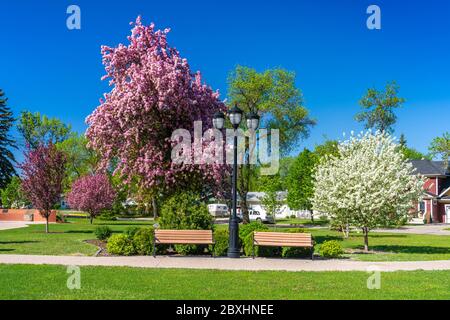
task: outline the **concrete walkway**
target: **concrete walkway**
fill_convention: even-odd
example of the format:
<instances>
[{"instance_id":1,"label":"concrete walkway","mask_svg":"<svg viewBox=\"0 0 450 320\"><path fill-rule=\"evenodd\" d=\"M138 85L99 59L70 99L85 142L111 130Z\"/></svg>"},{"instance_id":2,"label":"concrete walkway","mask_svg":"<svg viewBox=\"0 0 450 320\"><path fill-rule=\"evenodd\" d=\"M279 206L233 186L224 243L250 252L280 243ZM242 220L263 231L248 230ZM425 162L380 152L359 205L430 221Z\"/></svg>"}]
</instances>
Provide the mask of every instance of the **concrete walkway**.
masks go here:
<instances>
[{"instance_id":1,"label":"concrete walkway","mask_svg":"<svg viewBox=\"0 0 450 320\"><path fill-rule=\"evenodd\" d=\"M6 230L20 228L27 227L27 224L24 222L13 222L1 221L0 224L0 230Z\"/></svg>"},{"instance_id":2,"label":"concrete walkway","mask_svg":"<svg viewBox=\"0 0 450 320\"><path fill-rule=\"evenodd\" d=\"M450 224L428 224L426 225L409 225L396 229L377 229L372 231L376 232L395 233L413 234L436 235L450 235L450 230L443 230L446 229L450 229Z\"/></svg>"},{"instance_id":3,"label":"concrete walkway","mask_svg":"<svg viewBox=\"0 0 450 320\"><path fill-rule=\"evenodd\" d=\"M243 258L237 259L221 258L199 257L174 257L162 256L154 258L146 256L134 257L96 257L62 256L18 255L0 254L0 264L35 264L93 266L120 266L150 268L175 268L198 269L235 270L260 271L264 270L281 271L370 271L377 270L385 272L419 270L450 270L450 260L440 261L385 262L369 262L346 260L312 260L295 259Z\"/></svg>"}]
</instances>

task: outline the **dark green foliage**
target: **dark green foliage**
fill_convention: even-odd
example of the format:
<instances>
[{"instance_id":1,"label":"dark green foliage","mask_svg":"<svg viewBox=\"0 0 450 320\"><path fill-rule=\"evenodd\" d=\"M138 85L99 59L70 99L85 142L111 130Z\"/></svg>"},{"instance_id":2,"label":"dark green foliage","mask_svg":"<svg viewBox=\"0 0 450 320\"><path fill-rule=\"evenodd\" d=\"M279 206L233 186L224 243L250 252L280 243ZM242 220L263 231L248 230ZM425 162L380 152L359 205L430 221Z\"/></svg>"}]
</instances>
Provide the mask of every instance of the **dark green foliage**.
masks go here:
<instances>
[{"instance_id":1,"label":"dark green foliage","mask_svg":"<svg viewBox=\"0 0 450 320\"><path fill-rule=\"evenodd\" d=\"M343 250L341 245L338 241L334 240L330 240L328 241L324 241L320 246L320 252L321 256L328 258L336 258L343 254Z\"/></svg>"},{"instance_id":2,"label":"dark green foliage","mask_svg":"<svg viewBox=\"0 0 450 320\"><path fill-rule=\"evenodd\" d=\"M134 247L132 239L125 234L113 234L109 239L107 245L107 250L110 254L117 255L129 256L133 255L137 252L136 251Z\"/></svg>"},{"instance_id":3,"label":"dark green foliage","mask_svg":"<svg viewBox=\"0 0 450 320\"><path fill-rule=\"evenodd\" d=\"M406 99L398 97L399 86L394 82L386 84L385 91L379 91L373 88L367 90L366 95L358 102L363 110L354 117L359 122L364 122L366 129L371 129L385 131L392 133L394 124L396 123L397 118L394 112L395 109L400 108Z\"/></svg>"},{"instance_id":4,"label":"dark green foliage","mask_svg":"<svg viewBox=\"0 0 450 320\"><path fill-rule=\"evenodd\" d=\"M124 233L128 236L128 237L133 238L136 233L138 232L140 228L139 227L131 226L126 229Z\"/></svg>"},{"instance_id":5,"label":"dark green foliage","mask_svg":"<svg viewBox=\"0 0 450 320\"><path fill-rule=\"evenodd\" d=\"M212 230L213 226L213 222L212 217L208 211L206 204L200 201L197 194L184 192L186 193L177 193L166 200L161 209L159 222L162 229L195 230ZM189 254L199 254L204 252L206 246L200 245L175 245L175 250L180 254L186 255Z\"/></svg>"},{"instance_id":6,"label":"dark green foliage","mask_svg":"<svg viewBox=\"0 0 450 320\"><path fill-rule=\"evenodd\" d=\"M312 210L312 205L311 201L314 191L313 173L319 158L313 153L307 149L304 149L295 160L290 169L287 179L287 186L288 190L287 203L290 208L294 210Z\"/></svg>"},{"instance_id":7,"label":"dark green foliage","mask_svg":"<svg viewBox=\"0 0 450 320\"><path fill-rule=\"evenodd\" d=\"M7 105L7 98L4 97L4 93L0 88L0 190L6 187L10 181L12 177L16 175L16 172L14 168L15 158L13 153L11 149L15 149L16 147L15 141L13 139L10 135L9 132L13 125L14 121L13 114L11 110Z\"/></svg>"},{"instance_id":8,"label":"dark green foliage","mask_svg":"<svg viewBox=\"0 0 450 320\"><path fill-rule=\"evenodd\" d=\"M100 226L95 229L94 233L97 239L103 241L108 239L112 234L112 229L107 226Z\"/></svg>"},{"instance_id":9,"label":"dark green foliage","mask_svg":"<svg viewBox=\"0 0 450 320\"><path fill-rule=\"evenodd\" d=\"M309 258L311 257L314 250L314 248L300 247L283 247L282 250L282 257L291 258ZM296 233L304 233L304 229L291 229L287 232Z\"/></svg>"},{"instance_id":10,"label":"dark green foliage","mask_svg":"<svg viewBox=\"0 0 450 320\"><path fill-rule=\"evenodd\" d=\"M50 118L37 112L35 114L28 111L22 111L17 128L28 146L33 149L37 148L41 144L49 144L47 143L57 144L65 140L69 137L71 130L71 126L65 124L60 120L56 118Z\"/></svg>"},{"instance_id":11,"label":"dark green foliage","mask_svg":"<svg viewBox=\"0 0 450 320\"><path fill-rule=\"evenodd\" d=\"M133 243L135 250L138 255L149 255L152 253L154 237L154 233L153 228L141 228L134 234L133 239Z\"/></svg>"},{"instance_id":12,"label":"dark green foliage","mask_svg":"<svg viewBox=\"0 0 450 320\"><path fill-rule=\"evenodd\" d=\"M14 176L8 184L2 191L0 189L1 201L3 208L19 208L26 205L30 204L30 203L25 196L21 188L21 182L20 177Z\"/></svg>"},{"instance_id":13,"label":"dark green foliage","mask_svg":"<svg viewBox=\"0 0 450 320\"><path fill-rule=\"evenodd\" d=\"M215 230L214 235L215 244L214 247L214 255L217 256L226 256L227 254L229 243L229 234L228 230L225 229ZM212 251L214 246L210 246L210 251Z\"/></svg>"}]
</instances>

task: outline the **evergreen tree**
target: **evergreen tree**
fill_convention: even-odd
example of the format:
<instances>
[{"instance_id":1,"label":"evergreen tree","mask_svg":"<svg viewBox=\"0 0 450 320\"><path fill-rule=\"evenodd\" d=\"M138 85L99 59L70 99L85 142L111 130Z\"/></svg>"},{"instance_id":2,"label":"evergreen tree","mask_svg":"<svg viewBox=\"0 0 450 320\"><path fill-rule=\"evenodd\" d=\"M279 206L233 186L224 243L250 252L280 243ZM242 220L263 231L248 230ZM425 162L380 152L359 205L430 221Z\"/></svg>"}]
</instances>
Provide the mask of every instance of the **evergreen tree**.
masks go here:
<instances>
[{"instance_id":1,"label":"evergreen tree","mask_svg":"<svg viewBox=\"0 0 450 320\"><path fill-rule=\"evenodd\" d=\"M5 188L10 181L12 177L16 175L15 169L13 165L15 161L14 155L11 149L17 148L13 139L9 134L9 131L13 125L14 121L13 114L9 107L7 105L7 99L4 95L4 93L0 88L0 189Z\"/></svg>"}]
</instances>

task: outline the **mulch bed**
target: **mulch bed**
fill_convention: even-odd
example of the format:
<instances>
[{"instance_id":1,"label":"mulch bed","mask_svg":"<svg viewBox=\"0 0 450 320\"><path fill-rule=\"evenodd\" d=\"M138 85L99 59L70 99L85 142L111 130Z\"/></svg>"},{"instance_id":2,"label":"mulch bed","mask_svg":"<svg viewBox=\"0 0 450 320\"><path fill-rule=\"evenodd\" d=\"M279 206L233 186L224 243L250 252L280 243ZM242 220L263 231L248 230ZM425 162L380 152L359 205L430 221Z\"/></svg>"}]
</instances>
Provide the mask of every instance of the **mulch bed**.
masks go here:
<instances>
[{"instance_id":1,"label":"mulch bed","mask_svg":"<svg viewBox=\"0 0 450 320\"><path fill-rule=\"evenodd\" d=\"M97 251L96 256L112 256L110 255L109 255L106 249L106 242L100 240L94 239L92 240L86 240L83 242L88 243L94 245L98 247L99 251Z\"/></svg>"}]
</instances>

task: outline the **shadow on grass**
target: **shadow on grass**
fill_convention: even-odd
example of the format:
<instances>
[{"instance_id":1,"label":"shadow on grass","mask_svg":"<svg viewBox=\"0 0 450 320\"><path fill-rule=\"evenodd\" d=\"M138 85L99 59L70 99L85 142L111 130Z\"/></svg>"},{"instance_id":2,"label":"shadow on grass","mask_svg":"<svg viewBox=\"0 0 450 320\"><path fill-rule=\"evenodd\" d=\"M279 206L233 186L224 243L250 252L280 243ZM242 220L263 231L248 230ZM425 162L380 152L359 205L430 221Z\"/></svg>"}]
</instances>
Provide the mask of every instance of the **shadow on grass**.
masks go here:
<instances>
[{"instance_id":1,"label":"shadow on grass","mask_svg":"<svg viewBox=\"0 0 450 320\"><path fill-rule=\"evenodd\" d=\"M0 252L8 252L15 251L15 249L0 249Z\"/></svg>"},{"instance_id":2,"label":"shadow on grass","mask_svg":"<svg viewBox=\"0 0 450 320\"><path fill-rule=\"evenodd\" d=\"M37 243L41 241L29 240L25 240L23 241L0 241L0 244L20 244L33 243Z\"/></svg>"},{"instance_id":3,"label":"shadow on grass","mask_svg":"<svg viewBox=\"0 0 450 320\"><path fill-rule=\"evenodd\" d=\"M79 234L89 234L93 233L93 230L67 230L69 231L65 231L64 233Z\"/></svg>"},{"instance_id":4,"label":"shadow on grass","mask_svg":"<svg viewBox=\"0 0 450 320\"><path fill-rule=\"evenodd\" d=\"M379 251L389 253L389 252L394 253L420 254L450 254L450 248L443 247L421 246L410 246L388 245L374 245L370 246L370 250ZM363 249L363 246L358 246L357 249Z\"/></svg>"}]
</instances>

